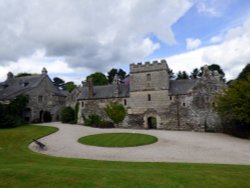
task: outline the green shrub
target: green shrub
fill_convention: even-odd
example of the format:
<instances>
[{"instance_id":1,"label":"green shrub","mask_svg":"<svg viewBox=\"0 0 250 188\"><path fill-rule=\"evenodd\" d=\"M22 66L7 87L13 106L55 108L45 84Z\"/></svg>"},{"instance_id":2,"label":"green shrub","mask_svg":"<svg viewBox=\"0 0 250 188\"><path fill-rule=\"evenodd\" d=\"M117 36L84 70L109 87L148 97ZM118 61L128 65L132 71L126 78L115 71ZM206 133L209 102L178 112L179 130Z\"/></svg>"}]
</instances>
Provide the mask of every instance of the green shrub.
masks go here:
<instances>
[{"instance_id":1,"label":"green shrub","mask_svg":"<svg viewBox=\"0 0 250 188\"><path fill-rule=\"evenodd\" d=\"M89 115L86 119L86 117L84 117L84 124L88 126L96 127L101 128L114 128L114 124L112 122L104 120L105 119L101 119L103 118L97 114L93 114Z\"/></svg>"},{"instance_id":2,"label":"green shrub","mask_svg":"<svg viewBox=\"0 0 250 188\"><path fill-rule=\"evenodd\" d=\"M92 114L87 117L89 118L85 118L85 120L84 121L86 125L91 126L98 127L98 125L100 125L102 121L101 115L100 117L98 114Z\"/></svg>"},{"instance_id":3,"label":"green shrub","mask_svg":"<svg viewBox=\"0 0 250 188\"><path fill-rule=\"evenodd\" d=\"M20 95L10 102L10 104L0 104L0 128L10 128L19 126L23 124L24 123L23 118L23 113L28 101L28 97L23 95Z\"/></svg>"},{"instance_id":4,"label":"green shrub","mask_svg":"<svg viewBox=\"0 0 250 188\"><path fill-rule=\"evenodd\" d=\"M116 103L110 103L106 106L105 111L110 119L116 124L117 124L121 123L124 119L126 115L126 110L122 104Z\"/></svg>"},{"instance_id":5,"label":"green shrub","mask_svg":"<svg viewBox=\"0 0 250 188\"><path fill-rule=\"evenodd\" d=\"M66 107L62 110L61 115L61 121L64 123L75 123L75 110L71 107Z\"/></svg>"}]
</instances>

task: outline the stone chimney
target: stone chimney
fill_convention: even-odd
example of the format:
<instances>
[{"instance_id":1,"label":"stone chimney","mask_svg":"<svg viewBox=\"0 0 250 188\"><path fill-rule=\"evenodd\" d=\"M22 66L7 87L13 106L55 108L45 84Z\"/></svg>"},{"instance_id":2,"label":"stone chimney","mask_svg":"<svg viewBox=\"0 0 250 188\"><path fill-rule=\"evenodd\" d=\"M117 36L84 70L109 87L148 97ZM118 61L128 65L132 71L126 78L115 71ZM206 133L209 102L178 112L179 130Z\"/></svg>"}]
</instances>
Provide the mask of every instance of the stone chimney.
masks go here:
<instances>
[{"instance_id":1,"label":"stone chimney","mask_svg":"<svg viewBox=\"0 0 250 188\"><path fill-rule=\"evenodd\" d=\"M94 95L94 91L92 78L88 78L87 80L88 92L88 98L92 98Z\"/></svg>"},{"instance_id":2,"label":"stone chimney","mask_svg":"<svg viewBox=\"0 0 250 188\"><path fill-rule=\"evenodd\" d=\"M43 76L44 75L47 75L48 71L47 72L46 68L43 68L41 72Z\"/></svg>"},{"instance_id":3,"label":"stone chimney","mask_svg":"<svg viewBox=\"0 0 250 188\"><path fill-rule=\"evenodd\" d=\"M120 80L117 74L116 74L113 79L113 83L112 83L114 87L114 93L113 93L115 97L118 97L119 96L120 88Z\"/></svg>"},{"instance_id":4,"label":"stone chimney","mask_svg":"<svg viewBox=\"0 0 250 188\"><path fill-rule=\"evenodd\" d=\"M14 78L14 76L12 72L8 72L7 76L7 80Z\"/></svg>"}]
</instances>

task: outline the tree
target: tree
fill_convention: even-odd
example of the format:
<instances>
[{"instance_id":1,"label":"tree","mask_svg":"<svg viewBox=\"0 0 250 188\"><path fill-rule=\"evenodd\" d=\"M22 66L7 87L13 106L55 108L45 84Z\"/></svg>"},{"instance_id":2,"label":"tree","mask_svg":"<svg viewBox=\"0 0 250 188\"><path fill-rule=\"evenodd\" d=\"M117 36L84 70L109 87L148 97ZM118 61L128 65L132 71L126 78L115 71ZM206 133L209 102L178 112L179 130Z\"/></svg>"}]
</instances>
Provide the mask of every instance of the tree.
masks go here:
<instances>
[{"instance_id":1,"label":"tree","mask_svg":"<svg viewBox=\"0 0 250 188\"><path fill-rule=\"evenodd\" d=\"M193 79L197 79L199 76L200 70L197 68L193 69L193 71L191 73L190 78Z\"/></svg>"},{"instance_id":2,"label":"tree","mask_svg":"<svg viewBox=\"0 0 250 188\"><path fill-rule=\"evenodd\" d=\"M99 72L96 72L88 76L87 77L87 81L88 79L88 78L92 78L93 84L94 85L107 85L109 83L107 78L103 73Z\"/></svg>"},{"instance_id":3,"label":"tree","mask_svg":"<svg viewBox=\"0 0 250 188\"><path fill-rule=\"evenodd\" d=\"M247 79L248 76L249 78L250 74L250 63L248 63L239 75L237 79L238 80L242 80Z\"/></svg>"},{"instance_id":4,"label":"tree","mask_svg":"<svg viewBox=\"0 0 250 188\"><path fill-rule=\"evenodd\" d=\"M169 80L170 79L174 79L175 77L174 73L172 69L168 69Z\"/></svg>"},{"instance_id":5,"label":"tree","mask_svg":"<svg viewBox=\"0 0 250 188\"><path fill-rule=\"evenodd\" d=\"M225 79L224 76L225 78L225 73L224 72L220 66L216 64L211 64L213 65L209 65L208 68L212 73L215 71L216 71L222 76L222 80L226 81L225 80ZM203 75L203 71L204 67L201 67L200 70L200 72L198 76L201 77Z\"/></svg>"},{"instance_id":6,"label":"tree","mask_svg":"<svg viewBox=\"0 0 250 188\"><path fill-rule=\"evenodd\" d=\"M114 69L111 69L108 73L108 79L109 83L112 83L115 75L117 74L118 70L113 68Z\"/></svg>"},{"instance_id":7,"label":"tree","mask_svg":"<svg viewBox=\"0 0 250 188\"><path fill-rule=\"evenodd\" d=\"M179 71L177 75L177 79L176 77L177 80L184 79L189 79L189 77L186 71L181 71L183 72Z\"/></svg>"},{"instance_id":8,"label":"tree","mask_svg":"<svg viewBox=\"0 0 250 188\"><path fill-rule=\"evenodd\" d=\"M19 73L14 77L23 77L35 75L37 74L25 73Z\"/></svg>"},{"instance_id":9,"label":"tree","mask_svg":"<svg viewBox=\"0 0 250 188\"><path fill-rule=\"evenodd\" d=\"M116 102L114 103L113 102L109 103L105 108L105 111L110 119L116 124L117 124L121 123L124 119L126 115L126 110L123 105Z\"/></svg>"},{"instance_id":10,"label":"tree","mask_svg":"<svg viewBox=\"0 0 250 188\"><path fill-rule=\"evenodd\" d=\"M53 84L57 87L61 89L63 89L63 87L65 83L66 82L62 79L58 77L54 77L53 80Z\"/></svg>"},{"instance_id":11,"label":"tree","mask_svg":"<svg viewBox=\"0 0 250 188\"><path fill-rule=\"evenodd\" d=\"M16 127L17 126L21 125L23 122L23 115L24 109L25 109L28 102L28 97L23 95L20 95L10 102L10 104L0 104L0 128Z\"/></svg>"},{"instance_id":12,"label":"tree","mask_svg":"<svg viewBox=\"0 0 250 188\"><path fill-rule=\"evenodd\" d=\"M232 83L225 91L224 93L217 98L216 103L216 109L223 119L225 119L230 123L237 124L237 126L242 126L250 130L250 115L249 117L250 111L250 77L249 75L246 79L242 80L237 80L233 82Z\"/></svg>"},{"instance_id":13,"label":"tree","mask_svg":"<svg viewBox=\"0 0 250 188\"><path fill-rule=\"evenodd\" d=\"M71 81L66 83L65 83L63 87L63 89L69 92L72 92L76 87L75 83Z\"/></svg>"},{"instance_id":14,"label":"tree","mask_svg":"<svg viewBox=\"0 0 250 188\"><path fill-rule=\"evenodd\" d=\"M113 69L115 68L111 69L108 73L108 79L109 83L112 83L115 76L115 75L119 75L118 76L122 81L126 76L126 72L124 70L120 69L119 70L117 69Z\"/></svg>"}]
</instances>

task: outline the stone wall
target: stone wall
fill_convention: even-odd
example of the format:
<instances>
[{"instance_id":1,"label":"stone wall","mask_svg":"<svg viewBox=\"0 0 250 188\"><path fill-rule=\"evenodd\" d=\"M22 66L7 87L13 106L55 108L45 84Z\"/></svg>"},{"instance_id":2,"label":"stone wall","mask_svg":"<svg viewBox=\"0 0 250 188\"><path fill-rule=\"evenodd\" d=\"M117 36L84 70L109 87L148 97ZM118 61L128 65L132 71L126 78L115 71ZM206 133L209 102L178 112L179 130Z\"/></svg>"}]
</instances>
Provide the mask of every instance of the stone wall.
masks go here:
<instances>
[{"instance_id":1,"label":"stone wall","mask_svg":"<svg viewBox=\"0 0 250 188\"><path fill-rule=\"evenodd\" d=\"M84 117L86 117L86 119L89 115L96 114L100 115L102 118L110 121L109 117L107 116L105 111L104 109L108 103L113 102L117 102L123 105L124 105L124 100L127 100L127 98L110 98L108 99L101 99L79 100L79 107L78 120L78 124L84 124ZM126 121L125 123L126 119L121 126L128 125L127 124L127 122ZM126 109L126 106L125 107ZM128 126L125 126L126 127Z\"/></svg>"}]
</instances>

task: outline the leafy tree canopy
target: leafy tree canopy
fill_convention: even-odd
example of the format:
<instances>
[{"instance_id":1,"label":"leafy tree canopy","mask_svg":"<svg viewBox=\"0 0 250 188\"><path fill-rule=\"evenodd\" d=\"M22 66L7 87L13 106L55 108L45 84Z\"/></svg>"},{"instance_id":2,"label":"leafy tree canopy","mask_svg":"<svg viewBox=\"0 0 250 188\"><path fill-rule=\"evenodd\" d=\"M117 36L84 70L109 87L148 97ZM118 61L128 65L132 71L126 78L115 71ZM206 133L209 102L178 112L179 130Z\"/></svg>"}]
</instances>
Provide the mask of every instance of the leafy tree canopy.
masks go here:
<instances>
[{"instance_id":1,"label":"leafy tree canopy","mask_svg":"<svg viewBox=\"0 0 250 188\"><path fill-rule=\"evenodd\" d=\"M249 117L250 111L250 77L249 75L246 79L242 80L237 80L232 83L225 91L223 95L219 96L217 99L217 105L216 109L222 117L223 117L229 121L234 122L240 122L245 125L250 126L250 115Z\"/></svg>"},{"instance_id":2,"label":"leafy tree canopy","mask_svg":"<svg viewBox=\"0 0 250 188\"><path fill-rule=\"evenodd\" d=\"M58 77L54 77L53 80L53 84L59 88L62 89L63 85L64 87L65 81L64 80Z\"/></svg>"},{"instance_id":3,"label":"leafy tree canopy","mask_svg":"<svg viewBox=\"0 0 250 188\"><path fill-rule=\"evenodd\" d=\"M191 73L190 78L192 79L196 79L200 77L199 74L200 74L200 70L197 68L193 69L193 71Z\"/></svg>"},{"instance_id":4,"label":"leafy tree canopy","mask_svg":"<svg viewBox=\"0 0 250 188\"><path fill-rule=\"evenodd\" d=\"M218 71L219 74L222 75L223 80L225 75L225 74L221 67L219 67L221 66L216 64L212 64L208 66L208 69L213 72L216 71ZM199 76L202 76L204 67L202 67L200 68L200 72Z\"/></svg>"},{"instance_id":5,"label":"leafy tree canopy","mask_svg":"<svg viewBox=\"0 0 250 188\"><path fill-rule=\"evenodd\" d=\"M250 75L250 63L248 63L239 75L237 79L238 80L248 79L246 78L249 77Z\"/></svg>"},{"instance_id":6,"label":"leafy tree canopy","mask_svg":"<svg viewBox=\"0 0 250 188\"><path fill-rule=\"evenodd\" d=\"M111 69L108 73L108 82L111 83L112 83L115 76L115 75L119 75L118 76L122 81L126 76L126 72L125 71L121 69L116 69L115 68Z\"/></svg>"},{"instance_id":7,"label":"leafy tree canopy","mask_svg":"<svg viewBox=\"0 0 250 188\"><path fill-rule=\"evenodd\" d=\"M126 110L122 104L116 103L110 103L106 106L105 111L110 119L116 124L117 124L121 123L124 119L126 115Z\"/></svg>"},{"instance_id":8,"label":"leafy tree canopy","mask_svg":"<svg viewBox=\"0 0 250 188\"><path fill-rule=\"evenodd\" d=\"M75 86L74 82L70 81L72 82L68 82L64 84L63 89L69 92L71 92L76 88L76 84Z\"/></svg>"},{"instance_id":9,"label":"leafy tree canopy","mask_svg":"<svg viewBox=\"0 0 250 188\"><path fill-rule=\"evenodd\" d=\"M36 75L38 74L30 73L19 73L14 77L23 77Z\"/></svg>"},{"instance_id":10,"label":"leafy tree canopy","mask_svg":"<svg viewBox=\"0 0 250 188\"><path fill-rule=\"evenodd\" d=\"M175 77L174 73L172 69L169 69L168 71L169 79L174 79Z\"/></svg>"},{"instance_id":11,"label":"leafy tree canopy","mask_svg":"<svg viewBox=\"0 0 250 188\"><path fill-rule=\"evenodd\" d=\"M186 71L181 71L183 72L179 71L177 74L177 76L176 80L185 79L189 79L189 76Z\"/></svg>"},{"instance_id":12,"label":"leafy tree canopy","mask_svg":"<svg viewBox=\"0 0 250 188\"><path fill-rule=\"evenodd\" d=\"M88 76L87 77L87 81L90 77L91 79L92 77L93 85L107 85L109 83L107 78L103 73L99 72L96 72L92 74Z\"/></svg>"}]
</instances>

